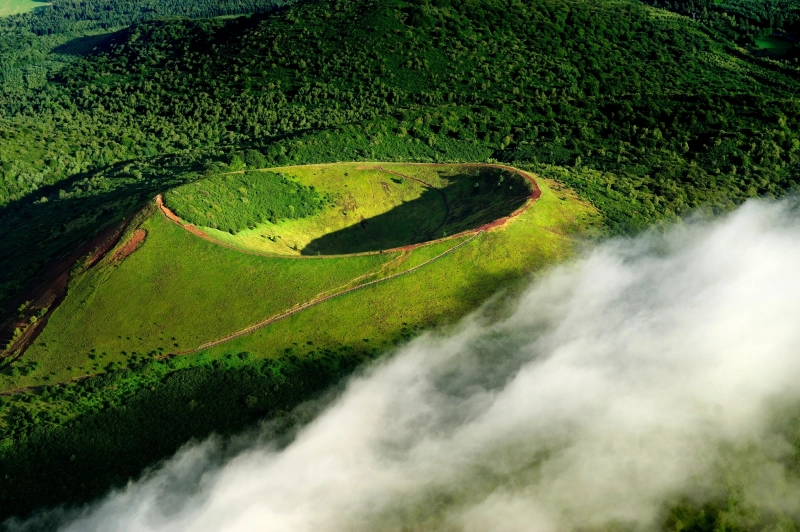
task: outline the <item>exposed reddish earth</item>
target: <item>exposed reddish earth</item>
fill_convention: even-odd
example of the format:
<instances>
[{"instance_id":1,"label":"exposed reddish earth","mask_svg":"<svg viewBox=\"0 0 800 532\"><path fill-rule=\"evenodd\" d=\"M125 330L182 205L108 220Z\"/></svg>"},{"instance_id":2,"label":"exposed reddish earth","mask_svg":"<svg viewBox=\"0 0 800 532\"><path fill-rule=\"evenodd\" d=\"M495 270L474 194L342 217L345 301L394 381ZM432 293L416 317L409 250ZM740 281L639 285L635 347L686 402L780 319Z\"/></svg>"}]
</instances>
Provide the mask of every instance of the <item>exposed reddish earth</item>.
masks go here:
<instances>
[{"instance_id":1,"label":"exposed reddish earth","mask_svg":"<svg viewBox=\"0 0 800 532\"><path fill-rule=\"evenodd\" d=\"M36 277L22 293L9 304L4 313L7 317L0 325L1 335L10 339L15 328L25 329L23 333L16 339L10 347L0 353L0 369L7 366L21 357L28 346L33 343L45 326L52 313L66 296L70 273L76 264L85 257L84 267L88 269L97 263L118 243L121 236L133 217L133 215L120 224L114 224L104 229L69 255L53 264ZM20 316L16 309L27 302L26 308ZM29 323L32 316L38 317L35 323ZM48 309L40 318L38 314L45 309Z\"/></svg>"},{"instance_id":2,"label":"exposed reddish earth","mask_svg":"<svg viewBox=\"0 0 800 532\"><path fill-rule=\"evenodd\" d=\"M118 263L135 251L138 247L145 239L147 235L147 231L143 229L137 229L131 237L125 244L124 246L120 247L113 257L113 262Z\"/></svg>"}]
</instances>

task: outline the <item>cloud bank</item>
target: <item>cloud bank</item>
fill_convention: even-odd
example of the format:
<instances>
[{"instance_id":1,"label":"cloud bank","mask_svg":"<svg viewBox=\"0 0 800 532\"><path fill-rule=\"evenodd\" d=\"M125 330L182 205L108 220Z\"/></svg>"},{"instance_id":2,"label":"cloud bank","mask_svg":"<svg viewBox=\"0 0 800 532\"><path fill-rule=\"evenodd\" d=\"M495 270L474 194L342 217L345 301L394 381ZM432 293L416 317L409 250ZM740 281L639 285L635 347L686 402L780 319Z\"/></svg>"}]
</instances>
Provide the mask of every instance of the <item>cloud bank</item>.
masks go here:
<instances>
[{"instance_id":1,"label":"cloud bank","mask_svg":"<svg viewBox=\"0 0 800 532\"><path fill-rule=\"evenodd\" d=\"M373 531L377 530L540 531L593 530L612 524L635 531L660 527L670 506L683 499L701 504L734 489L743 504L761 513L796 518L800 491L790 468L795 450L782 430L800 400L800 220L789 203L752 202L720 221L684 225L662 234L608 242L585 254L581 260L550 272L507 306L502 318L472 315L446 336L428 335L416 339L350 382L342 395L282 449L256 442L222 465L215 462L215 441L185 449L160 470L73 517L60 528L65 532L248 531Z\"/></svg>"}]
</instances>

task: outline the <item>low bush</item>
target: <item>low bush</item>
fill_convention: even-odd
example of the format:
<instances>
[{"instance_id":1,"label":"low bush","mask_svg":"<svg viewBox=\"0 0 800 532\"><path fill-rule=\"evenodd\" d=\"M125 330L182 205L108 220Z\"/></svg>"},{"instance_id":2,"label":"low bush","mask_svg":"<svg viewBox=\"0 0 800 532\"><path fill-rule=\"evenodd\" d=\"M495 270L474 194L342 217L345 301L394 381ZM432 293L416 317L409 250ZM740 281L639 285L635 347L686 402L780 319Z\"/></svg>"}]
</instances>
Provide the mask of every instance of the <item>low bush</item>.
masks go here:
<instances>
[{"instance_id":1,"label":"low bush","mask_svg":"<svg viewBox=\"0 0 800 532\"><path fill-rule=\"evenodd\" d=\"M294 181L279 173L269 172L249 171L242 174L217 175L170 191L165 194L165 202L179 216L190 223L229 232L233 234L266 222L276 223L282 219L293 219L306 217L321 211L326 204L332 203L332 199L319 193L312 187L308 187Z\"/></svg>"}]
</instances>

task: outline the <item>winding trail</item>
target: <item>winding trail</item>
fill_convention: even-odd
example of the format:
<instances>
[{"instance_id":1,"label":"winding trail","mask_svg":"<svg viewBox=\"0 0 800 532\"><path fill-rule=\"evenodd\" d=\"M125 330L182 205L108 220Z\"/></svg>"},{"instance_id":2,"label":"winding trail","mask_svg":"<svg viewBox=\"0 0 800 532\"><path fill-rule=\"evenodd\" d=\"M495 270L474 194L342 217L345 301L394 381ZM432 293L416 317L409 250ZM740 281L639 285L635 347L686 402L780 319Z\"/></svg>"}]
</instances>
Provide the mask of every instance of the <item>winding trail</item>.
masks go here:
<instances>
[{"instance_id":1,"label":"winding trail","mask_svg":"<svg viewBox=\"0 0 800 532\"><path fill-rule=\"evenodd\" d=\"M184 355L211 348L251 333L259 329L312 307L335 298L410 274L438 260L471 242L479 236L483 231L478 231L473 235L449 249L422 263L406 270L341 291L328 296L316 298L291 309L224 337L201 345L194 349L166 354L156 358L164 358L175 355Z\"/></svg>"},{"instance_id":2,"label":"winding trail","mask_svg":"<svg viewBox=\"0 0 800 532\"><path fill-rule=\"evenodd\" d=\"M469 237L451 248L422 263L407 270L336 292L327 296L320 296L281 313L273 316L226 336L203 344L193 349L168 353L155 358L162 359L172 356L186 355L217 346L243 336L307 309L338 297L412 273L440 259L475 240L483 232L503 225L526 211L541 195L541 190L532 175L508 166L492 164L460 164L462 166L499 168L520 175L531 184L531 194L529 200L521 207L509 215L475 228L442 238L380 251L373 251L341 255L305 256L268 254L242 249L214 239L193 225L184 223L171 209L165 205L161 194L156 196L155 201L162 213L170 220L196 236L221 246L248 254L275 258L298 259L313 259L337 257L360 256L397 252L408 252L420 247L455 239ZM377 165L374 169L410 179L442 194L447 211L445 221L449 215L449 209L445 195L435 187L416 178ZM403 163L424 166L453 166L453 165L430 163Z\"/></svg>"}]
</instances>

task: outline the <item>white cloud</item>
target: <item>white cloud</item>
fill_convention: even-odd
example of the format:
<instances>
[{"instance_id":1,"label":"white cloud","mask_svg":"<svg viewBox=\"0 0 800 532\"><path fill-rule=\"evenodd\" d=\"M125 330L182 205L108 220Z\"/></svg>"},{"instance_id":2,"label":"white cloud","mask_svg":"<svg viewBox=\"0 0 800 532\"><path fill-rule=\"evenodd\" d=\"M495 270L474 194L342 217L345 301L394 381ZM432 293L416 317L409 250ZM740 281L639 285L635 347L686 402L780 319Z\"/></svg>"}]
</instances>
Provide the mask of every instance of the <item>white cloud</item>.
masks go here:
<instances>
[{"instance_id":1,"label":"white cloud","mask_svg":"<svg viewBox=\"0 0 800 532\"><path fill-rule=\"evenodd\" d=\"M686 496L701 503L740 483L742 503L794 517L800 492L782 464L796 451L777 429L800 397L800 222L788 204L751 202L725 219L602 244L579 261L557 269L532 285L499 322L472 315L446 337L426 335L410 343L349 384L346 392L280 451L259 442L221 466L213 465L214 441L184 450L157 473L110 496L61 528L65 531L336 531L379 530L552 531L588 529L615 521L633 529L653 529L663 520L665 508Z\"/></svg>"}]
</instances>

